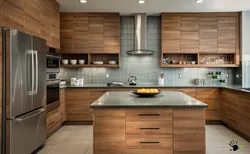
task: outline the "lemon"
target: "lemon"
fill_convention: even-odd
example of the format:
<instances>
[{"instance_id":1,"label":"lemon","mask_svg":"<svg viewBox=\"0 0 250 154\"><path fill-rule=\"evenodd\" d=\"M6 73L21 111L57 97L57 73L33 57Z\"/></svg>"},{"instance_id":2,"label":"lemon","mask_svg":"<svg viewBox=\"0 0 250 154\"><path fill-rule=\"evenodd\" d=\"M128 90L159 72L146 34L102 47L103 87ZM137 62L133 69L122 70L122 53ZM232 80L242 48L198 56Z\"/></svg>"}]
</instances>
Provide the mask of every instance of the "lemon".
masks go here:
<instances>
[{"instance_id":1,"label":"lemon","mask_svg":"<svg viewBox=\"0 0 250 154\"><path fill-rule=\"evenodd\" d=\"M159 92L158 89L154 89L154 93L158 93Z\"/></svg>"},{"instance_id":2,"label":"lemon","mask_svg":"<svg viewBox=\"0 0 250 154\"><path fill-rule=\"evenodd\" d=\"M155 93L154 89L150 89L149 92L151 93Z\"/></svg>"},{"instance_id":3,"label":"lemon","mask_svg":"<svg viewBox=\"0 0 250 154\"><path fill-rule=\"evenodd\" d=\"M151 90L147 89L146 88L145 93L149 93L150 91Z\"/></svg>"},{"instance_id":4,"label":"lemon","mask_svg":"<svg viewBox=\"0 0 250 154\"><path fill-rule=\"evenodd\" d=\"M140 89L137 90L138 93L142 93L142 90Z\"/></svg>"}]
</instances>

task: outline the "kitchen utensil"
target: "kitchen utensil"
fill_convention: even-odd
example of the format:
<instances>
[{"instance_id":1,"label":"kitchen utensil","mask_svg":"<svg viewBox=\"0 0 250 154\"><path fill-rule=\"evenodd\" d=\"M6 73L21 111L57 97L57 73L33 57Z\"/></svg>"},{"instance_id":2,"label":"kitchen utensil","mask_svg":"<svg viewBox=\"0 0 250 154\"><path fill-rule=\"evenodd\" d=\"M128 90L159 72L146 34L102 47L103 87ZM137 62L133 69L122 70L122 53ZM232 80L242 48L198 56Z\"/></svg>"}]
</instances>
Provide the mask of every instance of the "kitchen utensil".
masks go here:
<instances>
[{"instance_id":1,"label":"kitchen utensil","mask_svg":"<svg viewBox=\"0 0 250 154\"><path fill-rule=\"evenodd\" d=\"M83 65L84 63L85 65L85 60L78 60L79 64Z\"/></svg>"},{"instance_id":2,"label":"kitchen utensil","mask_svg":"<svg viewBox=\"0 0 250 154\"><path fill-rule=\"evenodd\" d=\"M67 65L69 62L69 60L65 59L61 61L63 62L62 63L65 65Z\"/></svg>"},{"instance_id":3,"label":"kitchen utensil","mask_svg":"<svg viewBox=\"0 0 250 154\"><path fill-rule=\"evenodd\" d=\"M158 85L164 85L164 73L160 73L158 76Z\"/></svg>"},{"instance_id":4,"label":"kitchen utensil","mask_svg":"<svg viewBox=\"0 0 250 154\"><path fill-rule=\"evenodd\" d=\"M114 65L116 64L116 61L109 61L109 64Z\"/></svg>"},{"instance_id":5,"label":"kitchen utensil","mask_svg":"<svg viewBox=\"0 0 250 154\"><path fill-rule=\"evenodd\" d=\"M141 97L152 97L157 95L161 93L162 92L158 90L158 92L156 93L138 93L137 90L133 90L132 93Z\"/></svg>"},{"instance_id":6,"label":"kitchen utensil","mask_svg":"<svg viewBox=\"0 0 250 154\"><path fill-rule=\"evenodd\" d=\"M73 59L69 61L71 62L70 63L73 65L75 65L77 62L77 60Z\"/></svg>"},{"instance_id":7,"label":"kitchen utensil","mask_svg":"<svg viewBox=\"0 0 250 154\"><path fill-rule=\"evenodd\" d=\"M93 61L93 64L98 65L103 65L105 63L102 61Z\"/></svg>"},{"instance_id":8,"label":"kitchen utensil","mask_svg":"<svg viewBox=\"0 0 250 154\"><path fill-rule=\"evenodd\" d=\"M71 85L75 85L76 84L76 80L78 79L75 78L71 78Z\"/></svg>"},{"instance_id":9,"label":"kitchen utensil","mask_svg":"<svg viewBox=\"0 0 250 154\"><path fill-rule=\"evenodd\" d=\"M85 79L82 78L78 79L79 83L79 85L83 85L84 84L84 80Z\"/></svg>"},{"instance_id":10,"label":"kitchen utensil","mask_svg":"<svg viewBox=\"0 0 250 154\"><path fill-rule=\"evenodd\" d=\"M137 78L134 76L130 76L128 80L129 84L132 85L136 85L137 84L136 80L137 82Z\"/></svg>"}]
</instances>

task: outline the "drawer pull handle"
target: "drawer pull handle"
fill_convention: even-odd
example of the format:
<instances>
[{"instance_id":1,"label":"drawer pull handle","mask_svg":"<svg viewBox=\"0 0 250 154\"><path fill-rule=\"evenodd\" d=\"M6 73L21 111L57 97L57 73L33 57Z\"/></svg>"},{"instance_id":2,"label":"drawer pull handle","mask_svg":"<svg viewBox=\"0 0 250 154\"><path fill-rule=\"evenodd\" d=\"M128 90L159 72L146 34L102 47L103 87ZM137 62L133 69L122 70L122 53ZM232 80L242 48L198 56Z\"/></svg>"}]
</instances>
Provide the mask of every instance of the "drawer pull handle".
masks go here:
<instances>
[{"instance_id":1,"label":"drawer pull handle","mask_svg":"<svg viewBox=\"0 0 250 154\"><path fill-rule=\"evenodd\" d=\"M159 130L161 128L140 128L140 130Z\"/></svg>"},{"instance_id":2,"label":"drawer pull handle","mask_svg":"<svg viewBox=\"0 0 250 154\"><path fill-rule=\"evenodd\" d=\"M160 114L138 114L138 116L160 116Z\"/></svg>"},{"instance_id":3,"label":"drawer pull handle","mask_svg":"<svg viewBox=\"0 0 250 154\"><path fill-rule=\"evenodd\" d=\"M156 142L158 141L154 142L140 142L140 144L159 144L161 142Z\"/></svg>"}]
</instances>

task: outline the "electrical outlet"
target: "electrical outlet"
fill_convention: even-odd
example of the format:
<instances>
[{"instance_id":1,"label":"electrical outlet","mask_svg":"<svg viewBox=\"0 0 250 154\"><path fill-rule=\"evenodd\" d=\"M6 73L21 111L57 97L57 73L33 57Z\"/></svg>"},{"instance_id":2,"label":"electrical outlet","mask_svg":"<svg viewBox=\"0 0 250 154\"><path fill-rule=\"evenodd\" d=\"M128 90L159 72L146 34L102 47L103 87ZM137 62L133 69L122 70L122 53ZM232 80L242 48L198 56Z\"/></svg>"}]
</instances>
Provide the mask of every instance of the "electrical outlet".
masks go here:
<instances>
[{"instance_id":1,"label":"electrical outlet","mask_svg":"<svg viewBox=\"0 0 250 154\"><path fill-rule=\"evenodd\" d=\"M179 78L182 78L182 74L180 72L179 74Z\"/></svg>"},{"instance_id":2,"label":"electrical outlet","mask_svg":"<svg viewBox=\"0 0 250 154\"><path fill-rule=\"evenodd\" d=\"M109 78L109 74L106 74L106 78Z\"/></svg>"}]
</instances>

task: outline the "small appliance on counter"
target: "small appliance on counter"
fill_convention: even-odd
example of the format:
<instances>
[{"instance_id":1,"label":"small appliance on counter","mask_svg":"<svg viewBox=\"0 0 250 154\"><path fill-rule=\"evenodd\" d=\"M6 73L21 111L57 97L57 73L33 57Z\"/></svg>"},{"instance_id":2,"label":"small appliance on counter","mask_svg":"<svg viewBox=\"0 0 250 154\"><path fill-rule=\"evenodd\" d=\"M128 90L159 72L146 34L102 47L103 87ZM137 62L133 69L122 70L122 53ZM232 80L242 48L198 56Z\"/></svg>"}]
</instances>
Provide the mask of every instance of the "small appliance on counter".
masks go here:
<instances>
[{"instance_id":1,"label":"small appliance on counter","mask_svg":"<svg viewBox=\"0 0 250 154\"><path fill-rule=\"evenodd\" d=\"M136 85L137 84L136 80L137 82L137 78L134 76L130 76L128 80L130 86L131 85Z\"/></svg>"},{"instance_id":2,"label":"small appliance on counter","mask_svg":"<svg viewBox=\"0 0 250 154\"><path fill-rule=\"evenodd\" d=\"M201 86L205 85L206 81L206 79L204 78L196 78L194 81L196 86L197 85Z\"/></svg>"},{"instance_id":3,"label":"small appliance on counter","mask_svg":"<svg viewBox=\"0 0 250 154\"><path fill-rule=\"evenodd\" d=\"M158 85L159 85L163 86L164 84L164 73L160 73L158 76Z\"/></svg>"},{"instance_id":4,"label":"small appliance on counter","mask_svg":"<svg viewBox=\"0 0 250 154\"><path fill-rule=\"evenodd\" d=\"M78 78L71 78L71 85L74 86L80 86L84 84L84 79L82 78L76 79Z\"/></svg>"}]
</instances>

